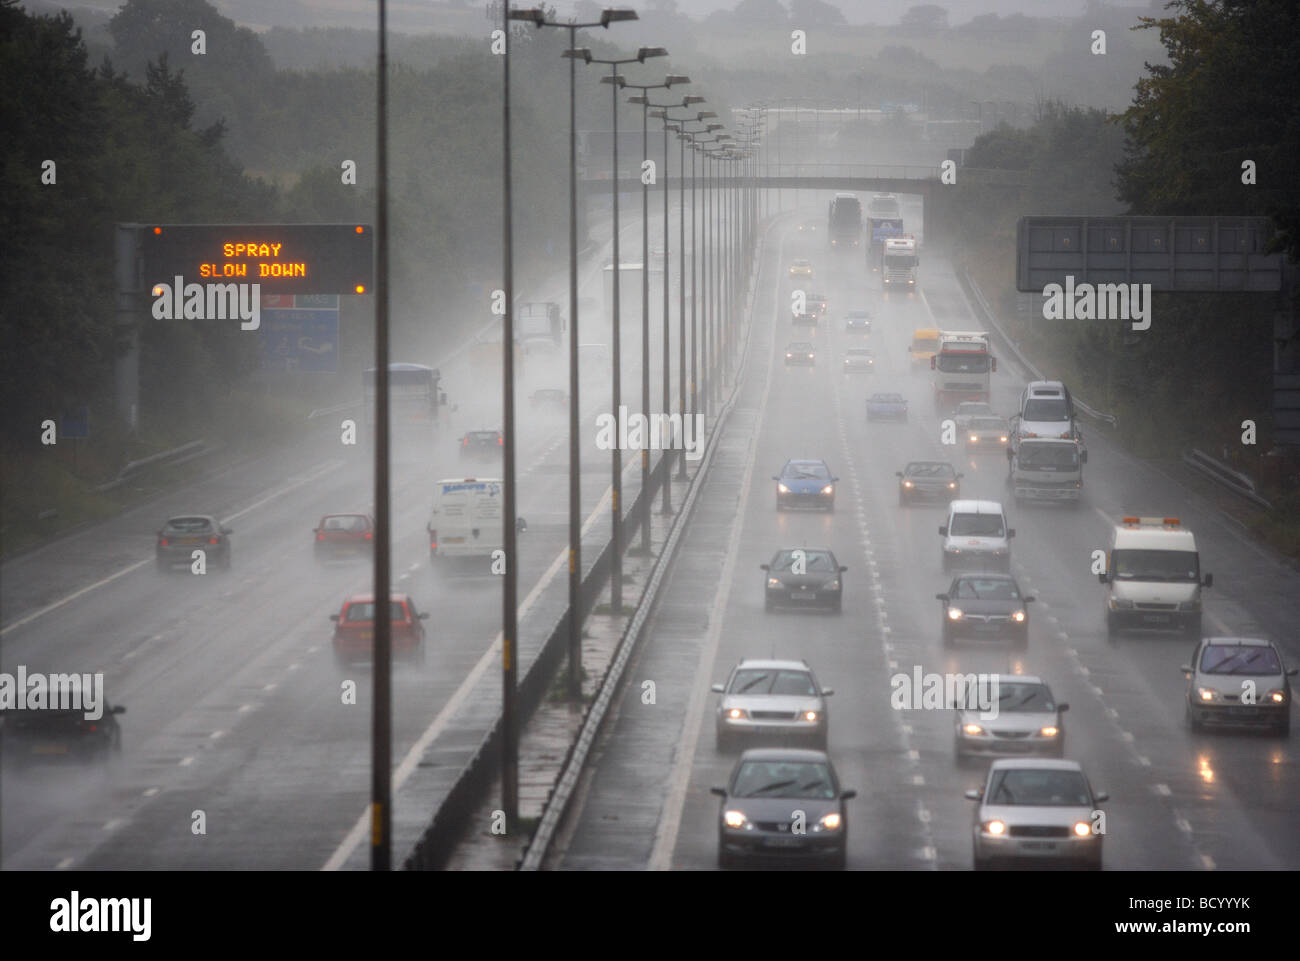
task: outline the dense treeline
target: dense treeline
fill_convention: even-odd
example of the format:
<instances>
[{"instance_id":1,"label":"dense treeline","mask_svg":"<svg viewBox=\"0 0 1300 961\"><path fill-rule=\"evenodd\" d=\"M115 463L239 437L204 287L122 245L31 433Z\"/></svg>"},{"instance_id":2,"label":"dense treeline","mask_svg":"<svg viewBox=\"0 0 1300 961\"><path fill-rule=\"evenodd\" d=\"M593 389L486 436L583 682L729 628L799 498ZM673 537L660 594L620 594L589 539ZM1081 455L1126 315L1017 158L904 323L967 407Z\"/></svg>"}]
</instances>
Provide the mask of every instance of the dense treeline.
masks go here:
<instances>
[{"instance_id":1,"label":"dense treeline","mask_svg":"<svg viewBox=\"0 0 1300 961\"><path fill-rule=\"evenodd\" d=\"M1193 443L1241 457L1241 422L1248 419L1260 425L1259 452L1271 447L1271 388L1273 315L1279 302L1269 295L1156 295L1151 330L1136 335L1125 322L1044 321L1039 297L1012 293L1015 220L1025 214L1269 215L1277 228L1276 243L1294 262L1300 251L1300 107L1292 96L1294 64L1300 61L1300 7L1285 0L1174 0L1168 18L1143 18L1144 29L1158 29L1170 64L1149 66L1130 109L1117 116L1053 105L1028 131L1003 127L977 140L967 160L971 166L1026 170L1029 183L1012 202L999 204L988 194L968 199L960 212L962 239L987 289L1002 291L1001 305L1017 336L1055 372L1074 378L1082 397L1119 415L1122 430L1142 450L1166 455ZM1243 162L1255 161L1258 184L1243 183Z\"/></svg>"}]
</instances>

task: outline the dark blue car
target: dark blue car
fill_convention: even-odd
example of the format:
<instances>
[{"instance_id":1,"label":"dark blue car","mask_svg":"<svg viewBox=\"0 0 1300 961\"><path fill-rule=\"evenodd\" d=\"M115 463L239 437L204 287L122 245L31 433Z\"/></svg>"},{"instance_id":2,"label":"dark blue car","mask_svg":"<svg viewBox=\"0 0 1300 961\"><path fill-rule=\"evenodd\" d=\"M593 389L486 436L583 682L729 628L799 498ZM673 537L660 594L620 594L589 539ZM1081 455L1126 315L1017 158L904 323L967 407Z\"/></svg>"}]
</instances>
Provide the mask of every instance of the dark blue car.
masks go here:
<instances>
[{"instance_id":1,"label":"dark blue car","mask_svg":"<svg viewBox=\"0 0 1300 961\"><path fill-rule=\"evenodd\" d=\"M776 507L778 511L794 507L804 507L833 512L835 487L838 478L833 476L824 460L788 460L780 473L772 478L776 483Z\"/></svg>"}]
</instances>

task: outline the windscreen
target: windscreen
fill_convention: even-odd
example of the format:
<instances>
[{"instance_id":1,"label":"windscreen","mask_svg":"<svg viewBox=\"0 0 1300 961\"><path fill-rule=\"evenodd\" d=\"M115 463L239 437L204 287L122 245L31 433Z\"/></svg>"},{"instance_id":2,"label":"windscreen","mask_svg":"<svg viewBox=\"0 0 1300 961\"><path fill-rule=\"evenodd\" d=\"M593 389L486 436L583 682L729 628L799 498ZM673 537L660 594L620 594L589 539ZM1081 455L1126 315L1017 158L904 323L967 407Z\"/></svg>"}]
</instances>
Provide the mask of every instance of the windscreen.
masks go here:
<instances>
[{"instance_id":1,"label":"windscreen","mask_svg":"<svg viewBox=\"0 0 1300 961\"><path fill-rule=\"evenodd\" d=\"M757 797L832 799L836 797L836 786L828 765L823 762L805 762L755 760L744 762L737 773L732 792L733 796L742 798Z\"/></svg>"},{"instance_id":2,"label":"windscreen","mask_svg":"<svg viewBox=\"0 0 1300 961\"><path fill-rule=\"evenodd\" d=\"M1068 770L1019 768L999 770L993 773L985 803L998 805L1063 806L1089 806L1092 802L1085 779L1080 772Z\"/></svg>"},{"instance_id":3,"label":"windscreen","mask_svg":"<svg viewBox=\"0 0 1300 961\"><path fill-rule=\"evenodd\" d=\"M961 536L976 537L1005 537L1005 529L1001 516L997 514L963 514L954 514L949 529L949 535L955 537Z\"/></svg>"},{"instance_id":4,"label":"windscreen","mask_svg":"<svg viewBox=\"0 0 1300 961\"><path fill-rule=\"evenodd\" d=\"M1035 398L1029 400L1025 405L1023 420L1030 422L1066 422L1070 420L1068 409L1065 400L1061 398Z\"/></svg>"},{"instance_id":5,"label":"windscreen","mask_svg":"<svg viewBox=\"0 0 1300 961\"><path fill-rule=\"evenodd\" d=\"M1073 471L1079 468L1079 456L1077 447L1073 444L1035 444L1023 441L1018 452L1019 465L1024 469L1066 471Z\"/></svg>"},{"instance_id":6,"label":"windscreen","mask_svg":"<svg viewBox=\"0 0 1300 961\"><path fill-rule=\"evenodd\" d=\"M983 374L989 372L991 368L991 358L986 354L962 353L940 353L936 359L936 368L942 372L949 373Z\"/></svg>"},{"instance_id":7,"label":"windscreen","mask_svg":"<svg viewBox=\"0 0 1300 961\"><path fill-rule=\"evenodd\" d=\"M1111 554L1111 576L1119 580L1189 582L1199 581L1199 565L1197 553L1193 551L1116 549Z\"/></svg>"},{"instance_id":8,"label":"windscreen","mask_svg":"<svg viewBox=\"0 0 1300 961\"><path fill-rule=\"evenodd\" d=\"M1271 647L1251 645L1218 645L1210 644L1205 648L1201 658L1200 671L1209 674L1282 674L1282 669L1276 651Z\"/></svg>"}]
</instances>

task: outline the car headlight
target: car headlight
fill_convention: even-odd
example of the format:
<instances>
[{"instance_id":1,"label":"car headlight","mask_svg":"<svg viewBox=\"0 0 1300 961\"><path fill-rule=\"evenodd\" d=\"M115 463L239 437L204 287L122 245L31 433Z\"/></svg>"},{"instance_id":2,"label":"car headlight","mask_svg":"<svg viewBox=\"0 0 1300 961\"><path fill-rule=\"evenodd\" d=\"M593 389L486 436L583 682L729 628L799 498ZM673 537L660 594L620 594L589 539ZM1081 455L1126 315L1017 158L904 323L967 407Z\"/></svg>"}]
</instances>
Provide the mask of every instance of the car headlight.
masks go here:
<instances>
[{"instance_id":1,"label":"car headlight","mask_svg":"<svg viewBox=\"0 0 1300 961\"><path fill-rule=\"evenodd\" d=\"M787 359L792 359L793 355L792 353L787 353L786 356Z\"/></svg>"},{"instance_id":2,"label":"car headlight","mask_svg":"<svg viewBox=\"0 0 1300 961\"><path fill-rule=\"evenodd\" d=\"M969 437L969 443L978 443L979 440L978 435L972 433Z\"/></svg>"},{"instance_id":3,"label":"car headlight","mask_svg":"<svg viewBox=\"0 0 1300 961\"><path fill-rule=\"evenodd\" d=\"M820 492L824 495L829 495L833 494L834 490L833 485L826 485Z\"/></svg>"},{"instance_id":4,"label":"car headlight","mask_svg":"<svg viewBox=\"0 0 1300 961\"><path fill-rule=\"evenodd\" d=\"M778 589L782 587L782 583L779 578L769 577L767 581L767 587L770 589Z\"/></svg>"},{"instance_id":5,"label":"car headlight","mask_svg":"<svg viewBox=\"0 0 1300 961\"><path fill-rule=\"evenodd\" d=\"M1279 689L1270 691L1266 696L1269 702L1276 704L1280 704L1285 703L1286 699L1285 691Z\"/></svg>"},{"instance_id":6,"label":"car headlight","mask_svg":"<svg viewBox=\"0 0 1300 961\"><path fill-rule=\"evenodd\" d=\"M998 836L1005 834L1006 830L1006 826L1004 822L995 819L984 823L981 826L983 831L988 834Z\"/></svg>"},{"instance_id":7,"label":"car headlight","mask_svg":"<svg viewBox=\"0 0 1300 961\"><path fill-rule=\"evenodd\" d=\"M1011 614L1011 619L1018 623L1023 623L1026 619L1026 613L1022 610L1017 610Z\"/></svg>"},{"instance_id":8,"label":"car headlight","mask_svg":"<svg viewBox=\"0 0 1300 961\"><path fill-rule=\"evenodd\" d=\"M809 353L808 355L808 359L815 359L815 355L813 353Z\"/></svg>"},{"instance_id":9,"label":"car headlight","mask_svg":"<svg viewBox=\"0 0 1300 961\"><path fill-rule=\"evenodd\" d=\"M1181 612L1198 612L1201 608L1201 604L1198 598L1178 603L1177 610Z\"/></svg>"},{"instance_id":10,"label":"car headlight","mask_svg":"<svg viewBox=\"0 0 1300 961\"><path fill-rule=\"evenodd\" d=\"M823 816L814 827L814 831L833 831L837 830L841 827L842 819L840 814L836 812L832 812Z\"/></svg>"},{"instance_id":11,"label":"car headlight","mask_svg":"<svg viewBox=\"0 0 1300 961\"><path fill-rule=\"evenodd\" d=\"M1127 599L1110 597L1110 607L1115 610L1130 610L1134 609L1134 601Z\"/></svg>"},{"instance_id":12,"label":"car headlight","mask_svg":"<svg viewBox=\"0 0 1300 961\"><path fill-rule=\"evenodd\" d=\"M1059 729L1055 726L1049 725L1041 728L1039 732L1040 736L1049 738L1056 737L1059 733Z\"/></svg>"},{"instance_id":13,"label":"car headlight","mask_svg":"<svg viewBox=\"0 0 1300 961\"><path fill-rule=\"evenodd\" d=\"M978 736L985 735L985 731L979 724L969 723L962 727L962 733L968 736Z\"/></svg>"},{"instance_id":14,"label":"car headlight","mask_svg":"<svg viewBox=\"0 0 1300 961\"><path fill-rule=\"evenodd\" d=\"M1079 821L1074 824L1072 829L1073 833L1076 837L1088 837L1092 836L1092 827L1090 823L1085 821Z\"/></svg>"},{"instance_id":15,"label":"car headlight","mask_svg":"<svg viewBox=\"0 0 1300 961\"><path fill-rule=\"evenodd\" d=\"M825 582L821 585L821 589L833 591L840 589L840 583L838 579L832 579Z\"/></svg>"},{"instance_id":16,"label":"car headlight","mask_svg":"<svg viewBox=\"0 0 1300 961\"><path fill-rule=\"evenodd\" d=\"M1000 436L1000 443L1007 443L1009 437L1005 436Z\"/></svg>"},{"instance_id":17,"label":"car headlight","mask_svg":"<svg viewBox=\"0 0 1300 961\"><path fill-rule=\"evenodd\" d=\"M746 710L738 708L730 708L725 712L726 716L729 720L744 720L748 719L748 714Z\"/></svg>"},{"instance_id":18,"label":"car headlight","mask_svg":"<svg viewBox=\"0 0 1300 961\"><path fill-rule=\"evenodd\" d=\"M956 482L949 482L947 486L950 489L956 489L957 486Z\"/></svg>"},{"instance_id":19,"label":"car headlight","mask_svg":"<svg viewBox=\"0 0 1300 961\"><path fill-rule=\"evenodd\" d=\"M723 816L724 822L727 827L735 829L743 828L748 824L748 820L742 812L735 810L727 810Z\"/></svg>"},{"instance_id":20,"label":"car headlight","mask_svg":"<svg viewBox=\"0 0 1300 961\"><path fill-rule=\"evenodd\" d=\"M1217 697L1217 691L1210 688L1198 688L1197 693L1200 700L1204 702L1209 702L1214 701Z\"/></svg>"},{"instance_id":21,"label":"car headlight","mask_svg":"<svg viewBox=\"0 0 1300 961\"><path fill-rule=\"evenodd\" d=\"M949 607L947 611L947 615L949 619L954 621L959 620L963 617L963 613L960 609L953 607Z\"/></svg>"},{"instance_id":22,"label":"car headlight","mask_svg":"<svg viewBox=\"0 0 1300 961\"><path fill-rule=\"evenodd\" d=\"M809 710L802 713L802 720L809 722L815 722L819 719L819 715L817 711Z\"/></svg>"},{"instance_id":23,"label":"car headlight","mask_svg":"<svg viewBox=\"0 0 1300 961\"><path fill-rule=\"evenodd\" d=\"M910 489L914 486L913 482L909 480L903 480L903 486Z\"/></svg>"},{"instance_id":24,"label":"car headlight","mask_svg":"<svg viewBox=\"0 0 1300 961\"><path fill-rule=\"evenodd\" d=\"M789 493L790 491L787 485L782 483L778 483L778 492L783 493Z\"/></svg>"}]
</instances>

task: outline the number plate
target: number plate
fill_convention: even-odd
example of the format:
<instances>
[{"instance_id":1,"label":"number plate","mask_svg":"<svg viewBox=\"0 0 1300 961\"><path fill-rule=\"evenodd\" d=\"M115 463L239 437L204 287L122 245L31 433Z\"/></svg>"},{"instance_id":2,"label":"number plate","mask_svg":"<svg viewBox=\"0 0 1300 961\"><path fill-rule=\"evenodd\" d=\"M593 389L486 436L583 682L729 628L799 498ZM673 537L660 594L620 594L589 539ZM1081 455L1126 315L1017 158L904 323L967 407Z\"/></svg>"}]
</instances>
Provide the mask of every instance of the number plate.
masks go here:
<instances>
[{"instance_id":1,"label":"number plate","mask_svg":"<svg viewBox=\"0 0 1300 961\"><path fill-rule=\"evenodd\" d=\"M442 541L443 543L452 544L450 543L460 544L465 542L465 538L463 537L451 537L443 538Z\"/></svg>"},{"instance_id":2,"label":"number plate","mask_svg":"<svg viewBox=\"0 0 1300 961\"><path fill-rule=\"evenodd\" d=\"M367 641L371 640L373 636L372 631L367 630L365 631L359 631L357 635L358 639L362 640Z\"/></svg>"},{"instance_id":3,"label":"number plate","mask_svg":"<svg viewBox=\"0 0 1300 961\"><path fill-rule=\"evenodd\" d=\"M811 601L817 599L817 594L810 592L799 592L791 595L793 600L806 600Z\"/></svg>"},{"instance_id":4,"label":"number plate","mask_svg":"<svg viewBox=\"0 0 1300 961\"><path fill-rule=\"evenodd\" d=\"M66 744L38 744L32 747L32 754L45 755L59 755L68 753L68 748Z\"/></svg>"},{"instance_id":5,"label":"number plate","mask_svg":"<svg viewBox=\"0 0 1300 961\"><path fill-rule=\"evenodd\" d=\"M1171 617L1167 614L1149 614L1143 614L1142 618L1144 622L1153 623L1168 623Z\"/></svg>"},{"instance_id":6,"label":"number plate","mask_svg":"<svg viewBox=\"0 0 1300 961\"><path fill-rule=\"evenodd\" d=\"M1046 851L1055 849L1055 843L1048 841L1022 841L1019 846L1024 850Z\"/></svg>"},{"instance_id":7,"label":"number plate","mask_svg":"<svg viewBox=\"0 0 1300 961\"><path fill-rule=\"evenodd\" d=\"M788 837L774 837L765 839L764 844L769 847L778 847L787 848L798 847L802 843L798 838Z\"/></svg>"}]
</instances>

